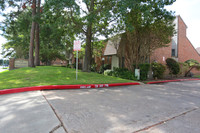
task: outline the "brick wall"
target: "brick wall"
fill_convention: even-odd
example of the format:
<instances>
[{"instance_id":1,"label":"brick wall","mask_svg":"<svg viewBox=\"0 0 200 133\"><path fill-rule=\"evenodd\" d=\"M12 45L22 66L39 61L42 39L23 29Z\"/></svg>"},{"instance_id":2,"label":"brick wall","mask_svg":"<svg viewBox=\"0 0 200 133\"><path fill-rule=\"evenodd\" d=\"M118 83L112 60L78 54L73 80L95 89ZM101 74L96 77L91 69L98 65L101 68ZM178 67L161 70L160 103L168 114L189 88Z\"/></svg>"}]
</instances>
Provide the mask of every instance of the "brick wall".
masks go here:
<instances>
[{"instance_id":1,"label":"brick wall","mask_svg":"<svg viewBox=\"0 0 200 133\"><path fill-rule=\"evenodd\" d=\"M172 45L170 42L168 45L168 47L164 47L156 49L152 54L150 58L150 62L152 63L152 62L156 61L163 64L166 64L165 59L166 61L166 59L171 57L171 53Z\"/></svg>"},{"instance_id":2,"label":"brick wall","mask_svg":"<svg viewBox=\"0 0 200 133\"><path fill-rule=\"evenodd\" d=\"M178 25L179 23L178 28L178 54L179 62L185 62L186 60L193 59L198 60L196 61L200 62L200 57L196 50L193 46L189 40L186 35L186 31L187 27L179 15L178 20Z\"/></svg>"},{"instance_id":3,"label":"brick wall","mask_svg":"<svg viewBox=\"0 0 200 133\"><path fill-rule=\"evenodd\" d=\"M180 16L178 16L178 56L179 62L185 62L186 60L193 59L198 61L199 63L200 61L200 56L197 51L189 40L186 35L187 26L186 25ZM191 71L196 74L200 74L200 71L198 71L194 69L194 70Z\"/></svg>"},{"instance_id":4,"label":"brick wall","mask_svg":"<svg viewBox=\"0 0 200 133\"><path fill-rule=\"evenodd\" d=\"M178 61L181 62L185 62L186 60L193 59L198 60L196 61L200 62L200 56L197 51L189 40L186 35L187 26L184 22L180 16L176 17L178 18ZM164 59L171 58L171 51L172 45L170 42L169 47L165 47L156 49L153 54L152 54L150 58L150 62L156 61L163 64L167 64L166 63L163 59L163 57L165 57ZM196 74L200 74L200 71L194 70L191 71Z\"/></svg>"},{"instance_id":5,"label":"brick wall","mask_svg":"<svg viewBox=\"0 0 200 133\"><path fill-rule=\"evenodd\" d=\"M66 66L67 64L67 62L63 60L57 59L54 61L52 61L52 65L61 66Z\"/></svg>"}]
</instances>

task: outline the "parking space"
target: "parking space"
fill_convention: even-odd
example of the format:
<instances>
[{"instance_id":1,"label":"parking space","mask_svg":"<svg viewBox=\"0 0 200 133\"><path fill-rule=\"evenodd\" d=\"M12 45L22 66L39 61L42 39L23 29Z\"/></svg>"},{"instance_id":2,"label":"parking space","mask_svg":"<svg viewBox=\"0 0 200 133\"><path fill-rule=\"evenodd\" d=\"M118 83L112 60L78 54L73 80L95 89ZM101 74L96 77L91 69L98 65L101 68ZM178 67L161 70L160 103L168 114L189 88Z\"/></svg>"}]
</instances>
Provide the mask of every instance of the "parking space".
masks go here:
<instances>
[{"instance_id":1,"label":"parking space","mask_svg":"<svg viewBox=\"0 0 200 133\"><path fill-rule=\"evenodd\" d=\"M188 82L177 82L158 85L144 85L136 86L120 87L97 89L68 90L58 90L44 91L43 93L59 115L69 133L77 132L86 133L92 133L97 132L106 133L137 132L162 132L178 132L183 133L189 131L197 132L200 131L199 122L200 92L200 81L190 81Z\"/></svg>"}]
</instances>

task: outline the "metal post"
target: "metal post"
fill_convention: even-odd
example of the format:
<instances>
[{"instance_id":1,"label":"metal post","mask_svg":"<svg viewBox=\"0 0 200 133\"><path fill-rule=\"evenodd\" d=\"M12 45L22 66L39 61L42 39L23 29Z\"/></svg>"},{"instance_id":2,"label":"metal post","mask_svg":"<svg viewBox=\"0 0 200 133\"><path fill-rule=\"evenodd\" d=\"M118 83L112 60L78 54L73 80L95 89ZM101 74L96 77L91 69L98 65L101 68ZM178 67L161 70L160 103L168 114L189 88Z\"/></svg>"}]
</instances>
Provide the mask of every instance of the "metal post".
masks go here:
<instances>
[{"instance_id":1,"label":"metal post","mask_svg":"<svg viewBox=\"0 0 200 133\"><path fill-rule=\"evenodd\" d=\"M78 51L77 49L76 60L76 81L78 77Z\"/></svg>"},{"instance_id":2,"label":"metal post","mask_svg":"<svg viewBox=\"0 0 200 133\"><path fill-rule=\"evenodd\" d=\"M2 59L3 62L2 63L3 67L1 68L4 68L4 60Z\"/></svg>"}]
</instances>

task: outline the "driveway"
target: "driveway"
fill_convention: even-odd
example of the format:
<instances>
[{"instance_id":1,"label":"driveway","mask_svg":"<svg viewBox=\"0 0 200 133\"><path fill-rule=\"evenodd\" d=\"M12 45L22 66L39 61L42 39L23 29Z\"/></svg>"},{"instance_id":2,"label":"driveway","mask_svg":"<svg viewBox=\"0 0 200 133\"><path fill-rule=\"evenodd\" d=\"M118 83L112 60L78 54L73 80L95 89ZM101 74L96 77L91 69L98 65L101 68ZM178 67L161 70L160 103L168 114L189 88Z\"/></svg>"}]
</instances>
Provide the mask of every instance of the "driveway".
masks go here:
<instances>
[{"instance_id":1,"label":"driveway","mask_svg":"<svg viewBox=\"0 0 200 133\"><path fill-rule=\"evenodd\" d=\"M65 127L69 133L79 132L84 133L123 133L138 132L167 133L171 132L178 133L199 133L200 129L200 82L198 81L191 81L189 82L183 82L169 83L161 85L147 85L123 87L118 87L112 88L76 90L67 90L44 91L43 93L59 115L64 124Z\"/></svg>"},{"instance_id":2,"label":"driveway","mask_svg":"<svg viewBox=\"0 0 200 133\"><path fill-rule=\"evenodd\" d=\"M30 92L15 94L0 96L0 132L5 131L2 133L13 133L17 131L21 133L21 131L32 133L47 133L51 131L53 133L62 133L66 132L71 133L127 133L131 132L148 133L199 133L200 129L200 81L189 81L187 82L178 82L156 85L146 85L122 87L105 88L97 89L67 90L54 90L38 92Z\"/></svg>"}]
</instances>

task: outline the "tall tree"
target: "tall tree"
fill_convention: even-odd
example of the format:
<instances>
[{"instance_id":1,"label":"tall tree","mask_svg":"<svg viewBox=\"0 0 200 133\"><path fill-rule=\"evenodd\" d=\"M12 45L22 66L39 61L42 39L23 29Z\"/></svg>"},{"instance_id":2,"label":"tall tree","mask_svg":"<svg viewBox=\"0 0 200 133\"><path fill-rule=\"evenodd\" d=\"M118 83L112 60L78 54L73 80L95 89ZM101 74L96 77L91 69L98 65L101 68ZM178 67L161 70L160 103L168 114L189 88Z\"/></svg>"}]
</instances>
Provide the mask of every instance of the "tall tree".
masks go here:
<instances>
[{"instance_id":1,"label":"tall tree","mask_svg":"<svg viewBox=\"0 0 200 133\"><path fill-rule=\"evenodd\" d=\"M69 14L68 12L59 8L57 8L55 12L51 7L50 9L44 2L44 7L43 12L44 13L40 14L41 20L42 21L38 20L38 14L35 18L35 21L40 23L40 58L43 63L47 64L51 64L51 61L55 60L57 58L64 60L65 55L65 51L72 51L72 46L74 38L74 34L75 32L70 23ZM3 24L0 28L4 31L3 35L8 41L7 43L3 45L4 47L4 51L10 51L6 53L13 56L11 57L24 58L28 58L29 52L29 48L30 35L32 20L31 14L32 12L32 8L28 7L19 13L20 14L14 15L17 13L13 12L12 13L5 15L7 16Z\"/></svg>"},{"instance_id":2,"label":"tall tree","mask_svg":"<svg viewBox=\"0 0 200 133\"><path fill-rule=\"evenodd\" d=\"M31 5L32 11L32 23L30 35L30 40L29 53L29 57L28 66L31 67L35 67L34 62L34 58L33 53L34 47L35 35L36 21L35 23L36 9L36 0L32 0L32 7Z\"/></svg>"},{"instance_id":3,"label":"tall tree","mask_svg":"<svg viewBox=\"0 0 200 133\"><path fill-rule=\"evenodd\" d=\"M120 0L116 2L116 6L115 10L112 10L116 13L115 14L119 16L120 21L118 21L118 25L122 27L125 32L127 40L126 57L126 62L128 65L130 70L133 70L133 65L131 64L136 64L136 68L137 68L139 63L144 63L146 59L155 49L161 47L166 46L168 45L165 45L171 41L170 36L173 36L174 32L174 28L173 21L175 17L174 16L172 12L167 11L164 7L167 5L171 5L176 0L163 0L159 1L145 0L137 0L133 1L127 0Z\"/></svg>"},{"instance_id":4,"label":"tall tree","mask_svg":"<svg viewBox=\"0 0 200 133\"><path fill-rule=\"evenodd\" d=\"M69 10L71 15L70 15L72 23L73 29L75 29L76 33L79 33L80 37L86 42L85 53L84 64L83 71L90 71L91 64L92 58L92 49L91 51L92 44L95 38L100 35L107 33L109 24L108 20L112 16L110 11L112 7L112 0L48 0L49 4L51 5L54 10L58 7L64 10Z\"/></svg>"},{"instance_id":5,"label":"tall tree","mask_svg":"<svg viewBox=\"0 0 200 133\"><path fill-rule=\"evenodd\" d=\"M3 32L2 35L3 36L7 39L7 43L2 45L6 54L4 55L11 55L12 57L21 58L28 58L29 44L30 38L31 20L31 13L30 9L26 9L25 11L19 11L21 12L15 11L17 12L12 12L5 14L5 19L2 23L2 27L1 25L0 28Z\"/></svg>"},{"instance_id":6,"label":"tall tree","mask_svg":"<svg viewBox=\"0 0 200 133\"><path fill-rule=\"evenodd\" d=\"M114 3L112 0L83 0L81 4L85 5L86 9L82 9L84 8L80 5L79 6L82 13L81 16L81 17L78 21L80 22L73 22L76 24L81 24L82 28L82 33L85 37L86 44L85 51L84 63L83 67L83 71L85 71L90 72L92 59L92 45L94 41L96 41L95 37L96 38L101 35L102 36L107 36L112 29L109 28L109 24L115 19L113 17L112 19L112 14L111 10ZM74 20L72 15L72 20Z\"/></svg>"},{"instance_id":7,"label":"tall tree","mask_svg":"<svg viewBox=\"0 0 200 133\"><path fill-rule=\"evenodd\" d=\"M41 11L40 6L41 0L38 0L37 3L37 19L38 17L37 21L39 22L36 22L36 27L35 31L36 29L35 34L36 32L35 39L35 65L38 66L40 65L40 59L39 55L40 47L40 34L39 36L40 30L39 25L40 17L40 13Z\"/></svg>"}]
</instances>

